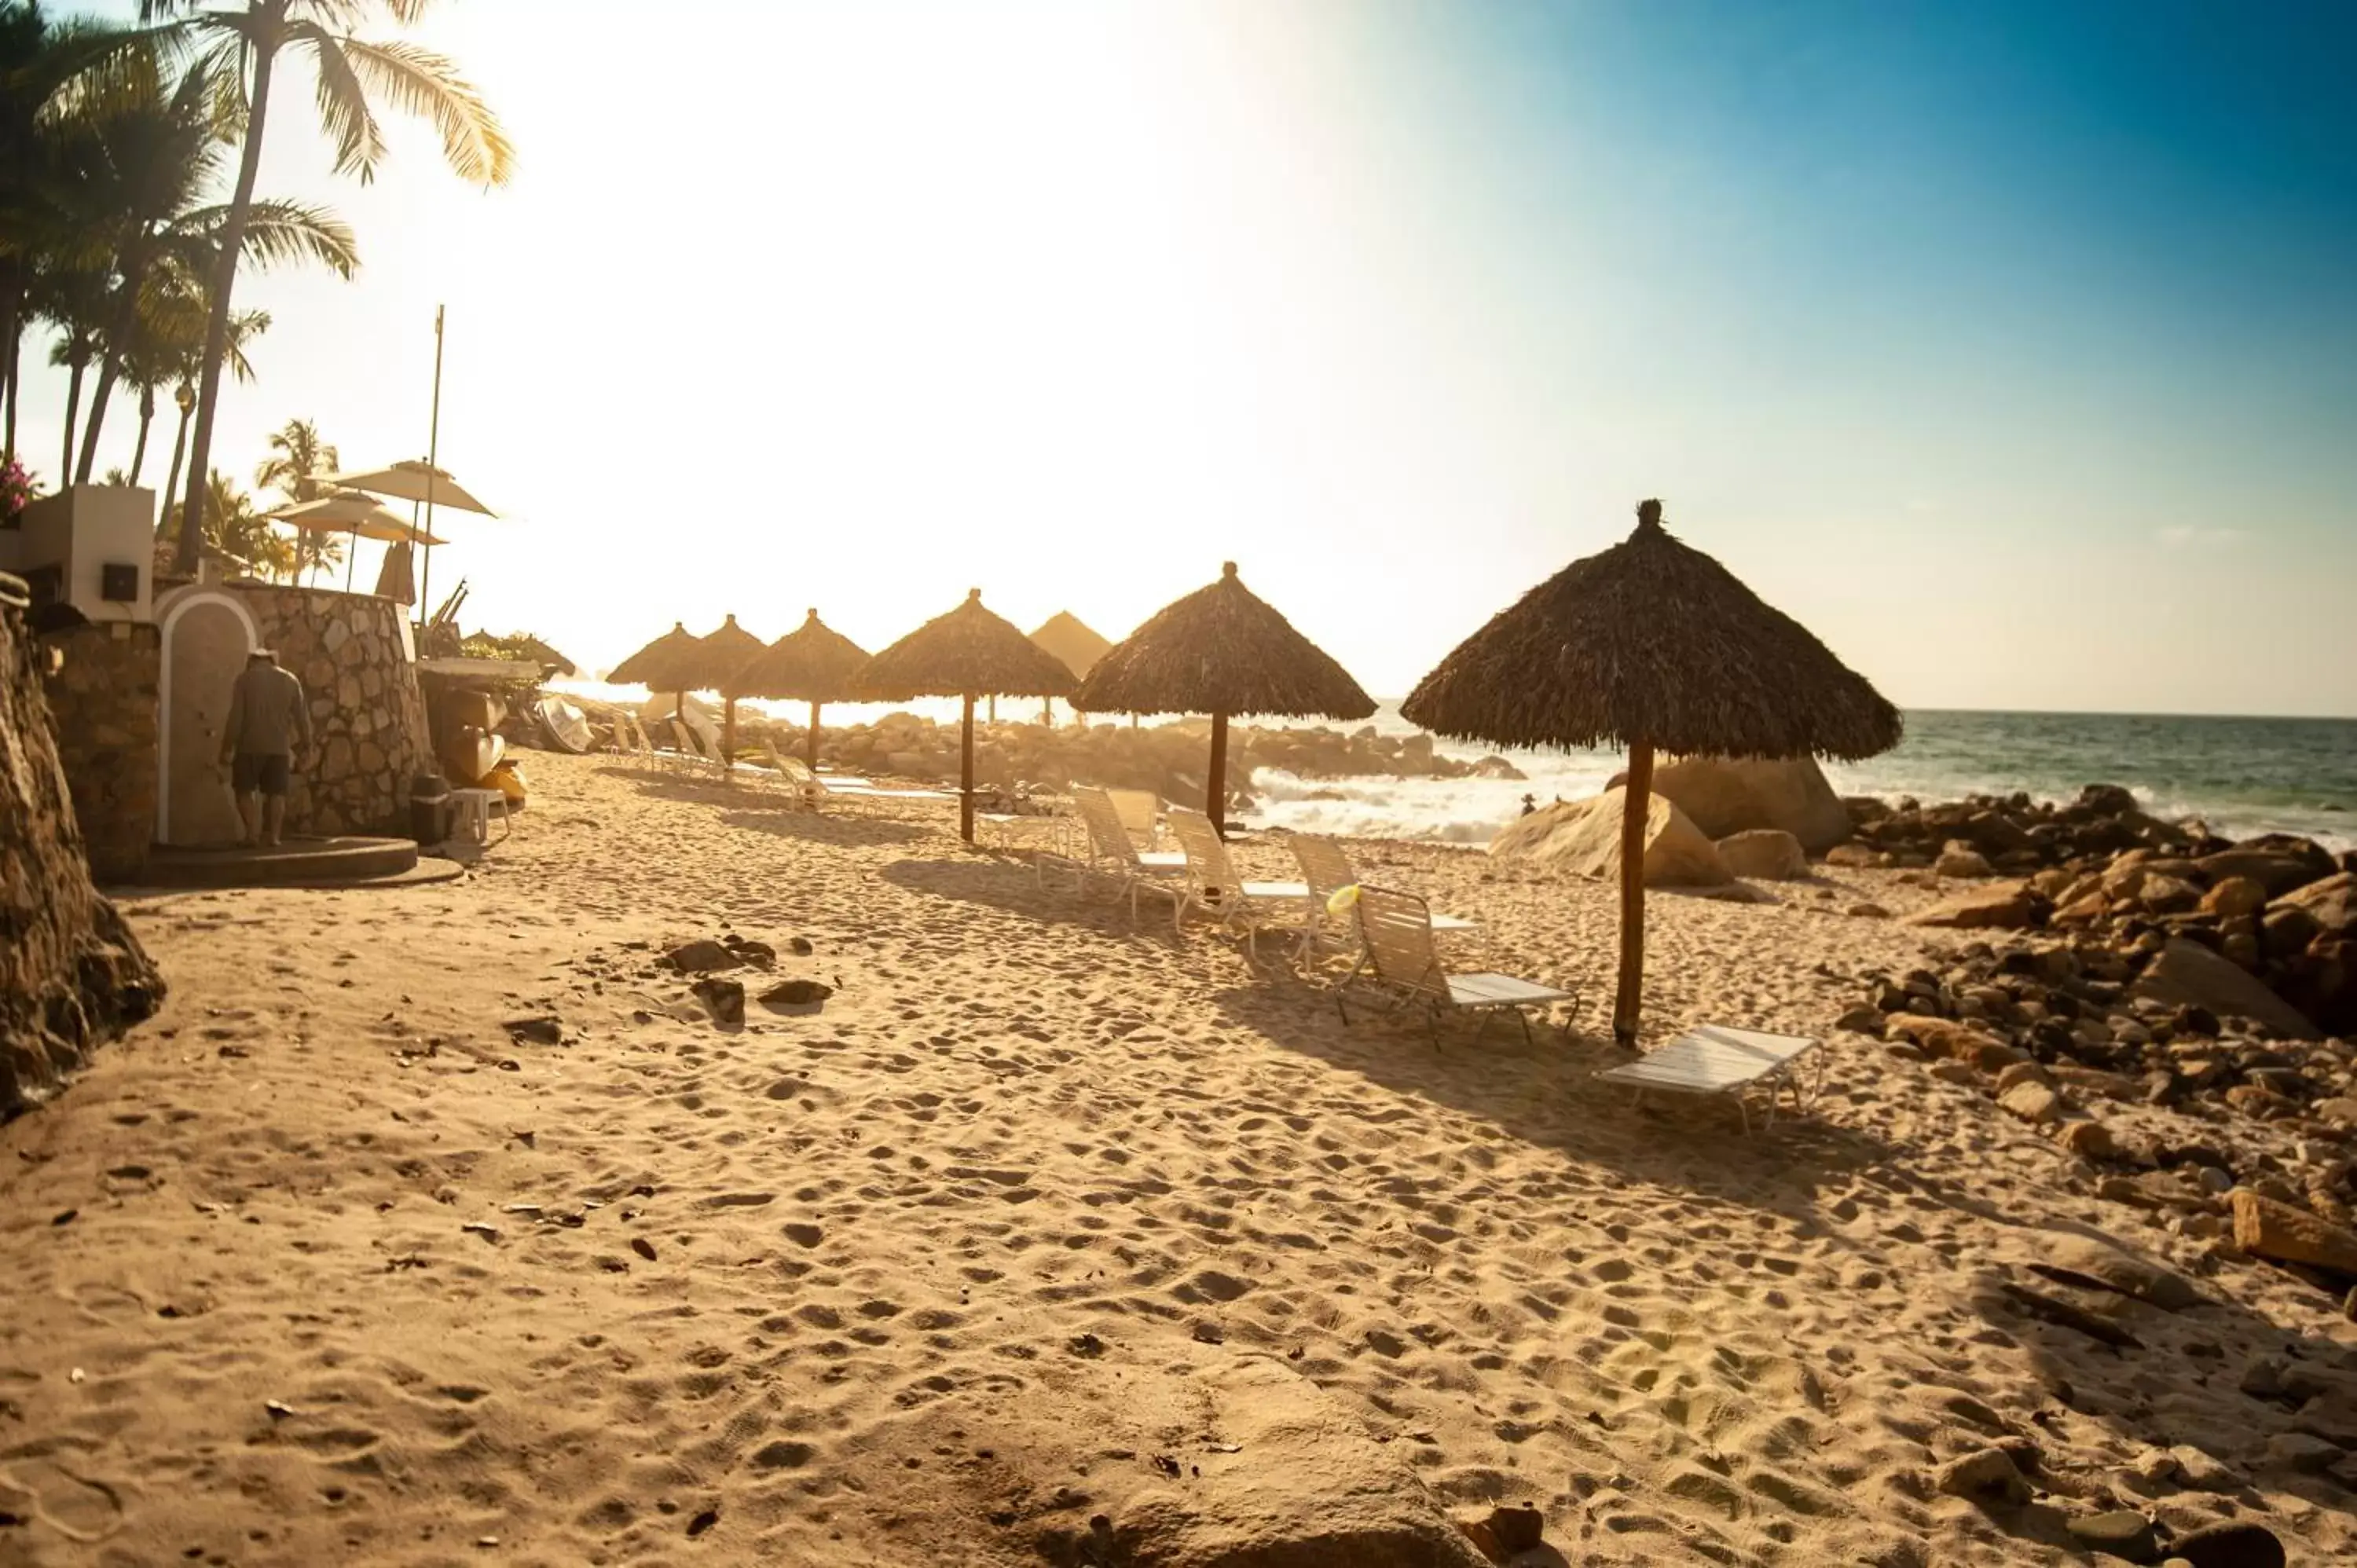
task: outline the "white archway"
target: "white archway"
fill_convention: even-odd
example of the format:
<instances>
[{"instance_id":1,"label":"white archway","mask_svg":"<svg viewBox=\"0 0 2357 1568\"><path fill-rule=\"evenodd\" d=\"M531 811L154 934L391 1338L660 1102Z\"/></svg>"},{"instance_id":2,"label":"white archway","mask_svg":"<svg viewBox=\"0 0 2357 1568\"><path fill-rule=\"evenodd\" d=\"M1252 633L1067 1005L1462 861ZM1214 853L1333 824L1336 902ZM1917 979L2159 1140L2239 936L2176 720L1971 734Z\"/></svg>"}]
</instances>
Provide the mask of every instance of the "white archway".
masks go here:
<instances>
[{"instance_id":1,"label":"white archway","mask_svg":"<svg viewBox=\"0 0 2357 1568\"><path fill-rule=\"evenodd\" d=\"M238 596L209 585L189 585L158 596L155 603L160 646L157 770L157 811L155 837L158 843L173 843L172 802L175 770L176 705L186 710L194 695L177 691L186 668L176 669L177 633L190 614L210 608L227 610L242 628L246 651L260 645L260 632L248 608ZM210 756L199 759L200 764L210 764ZM242 656L235 666L242 669Z\"/></svg>"}]
</instances>

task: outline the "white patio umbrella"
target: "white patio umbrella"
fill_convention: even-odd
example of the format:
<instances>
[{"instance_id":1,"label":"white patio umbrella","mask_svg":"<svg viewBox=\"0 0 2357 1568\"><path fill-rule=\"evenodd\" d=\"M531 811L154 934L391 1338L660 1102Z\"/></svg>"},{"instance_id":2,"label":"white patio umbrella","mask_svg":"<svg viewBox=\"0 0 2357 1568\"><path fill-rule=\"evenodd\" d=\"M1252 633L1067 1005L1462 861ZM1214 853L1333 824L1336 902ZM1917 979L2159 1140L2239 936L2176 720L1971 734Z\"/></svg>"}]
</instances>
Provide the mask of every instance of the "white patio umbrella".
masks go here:
<instances>
[{"instance_id":1,"label":"white patio umbrella","mask_svg":"<svg viewBox=\"0 0 2357 1568\"><path fill-rule=\"evenodd\" d=\"M349 471L331 476L324 482L424 505L425 528L431 529L434 509L438 506L491 516L500 515L468 491L447 471L423 460L403 460L379 469ZM430 584L430 551L432 541L428 541L423 571L426 582ZM420 616L430 613L430 607L421 602Z\"/></svg>"},{"instance_id":2,"label":"white patio umbrella","mask_svg":"<svg viewBox=\"0 0 2357 1568\"><path fill-rule=\"evenodd\" d=\"M307 532L348 532L355 542L361 537L390 542L404 542L428 543L443 542L412 522L402 520L374 498L362 490L349 489L318 499L296 504L264 515L270 519ZM348 554L347 591L350 591L353 559Z\"/></svg>"}]
</instances>

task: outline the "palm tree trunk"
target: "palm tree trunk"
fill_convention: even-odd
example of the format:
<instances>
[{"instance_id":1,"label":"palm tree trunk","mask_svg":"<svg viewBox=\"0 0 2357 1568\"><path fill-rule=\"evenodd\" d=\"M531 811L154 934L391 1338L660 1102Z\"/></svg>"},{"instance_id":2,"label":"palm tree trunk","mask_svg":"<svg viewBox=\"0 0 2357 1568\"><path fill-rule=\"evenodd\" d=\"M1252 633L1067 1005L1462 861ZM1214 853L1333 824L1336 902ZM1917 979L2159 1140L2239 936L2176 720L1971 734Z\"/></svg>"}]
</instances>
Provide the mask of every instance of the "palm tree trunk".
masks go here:
<instances>
[{"instance_id":1,"label":"palm tree trunk","mask_svg":"<svg viewBox=\"0 0 2357 1568\"><path fill-rule=\"evenodd\" d=\"M137 437L128 476L129 482L135 487L140 478L155 411L154 392L152 387L142 387Z\"/></svg>"},{"instance_id":2,"label":"palm tree trunk","mask_svg":"<svg viewBox=\"0 0 2357 1568\"><path fill-rule=\"evenodd\" d=\"M69 395L64 422L63 447L58 489L66 489L72 468L77 419L86 361L83 353L77 348L70 360Z\"/></svg>"},{"instance_id":3,"label":"palm tree trunk","mask_svg":"<svg viewBox=\"0 0 2357 1568\"><path fill-rule=\"evenodd\" d=\"M167 510L178 488L178 482L181 472L190 420L190 410L183 408L178 420L169 478L163 493L162 505Z\"/></svg>"},{"instance_id":4,"label":"palm tree trunk","mask_svg":"<svg viewBox=\"0 0 2357 1568\"><path fill-rule=\"evenodd\" d=\"M23 325L21 315L23 297L22 276L14 263L8 264L5 303L0 305L0 396L5 402L5 435L0 435L0 465L15 461L16 441L19 355Z\"/></svg>"},{"instance_id":5,"label":"palm tree trunk","mask_svg":"<svg viewBox=\"0 0 2357 1568\"><path fill-rule=\"evenodd\" d=\"M248 223L264 134L267 104L280 38L274 33L255 42L254 75L239 172L227 220L220 237L221 252L216 263L198 397L197 414L177 563L180 572L194 575L200 561L203 516L216 406L228 347L231 298L244 232Z\"/></svg>"},{"instance_id":6,"label":"palm tree trunk","mask_svg":"<svg viewBox=\"0 0 2357 1568\"><path fill-rule=\"evenodd\" d=\"M146 263L142 246L125 245L119 253L122 279L113 317L101 354L99 372L82 440L76 483L90 483L105 411L121 371L122 357L137 328L137 308L142 278Z\"/></svg>"}]
</instances>

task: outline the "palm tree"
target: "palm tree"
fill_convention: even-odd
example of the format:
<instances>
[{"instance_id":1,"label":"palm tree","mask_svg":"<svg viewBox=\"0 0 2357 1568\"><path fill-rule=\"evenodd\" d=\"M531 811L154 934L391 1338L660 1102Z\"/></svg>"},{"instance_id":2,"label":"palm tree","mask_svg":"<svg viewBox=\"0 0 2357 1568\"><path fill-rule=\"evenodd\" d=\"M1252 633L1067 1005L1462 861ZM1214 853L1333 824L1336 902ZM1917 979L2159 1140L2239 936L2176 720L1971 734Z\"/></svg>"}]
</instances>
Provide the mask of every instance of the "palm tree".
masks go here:
<instances>
[{"instance_id":1,"label":"palm tree","mask_svg":"<svg viewBox=\"0 0 2357 1568\"><path fill-rule=\"evenodd\" d=\"M194 384L197 356L201 348L202 319L198 319L187 340L175 342L166 351L160 365L178 379L176 399L180 413L170 472L163 495L167 511L177 516L180 508L171 498L176 494L196 401ZM271 318L266 311L238 312L231 318L226 366L239 382L250 384L254 379L253 369L244 351L246 344L270 328Z\"/></svg>"},{"instance_id":2,"label":"palm tree","mask_svg":"<svg viewBox=\"0 0 2357 1568\"><path fill-rule=\"evenodd\" d=\"M337 446L321 442L314 421L294 418L267 439L272 455L255 471L255 484L277 489L286 504L300 504L319 499L328 492L320 478L342 467ZM315 574L323 565L331 566L342 560L342 542L330 534L306 529L294 541L296 572L298 577L307 567Z\"/></svg>"},{"instance_id":3,"label":"palm tree","mask_svg":"<svg viewBox=\"0 0 2357 1568\"><path fill-rule=\"evenodd\" d=\"M168 87L156 51L150 49L116 62L83 114L91 147L78 197L113 232L113 270L117 280L107 306L98 376L81 443L76 482L89 480L110 395L135 341L151 285L166 262L177 262L199 276L212 269L229 214L225 207L199 204L199 198L216 182L231 124L220 106L227 84L201 60ZM264 267L286 260L316 260L348 279L358 263L351 232L326 210L280 199L254 201L242 238L245 259Z\"/></svg>"},{"instance_id":4,"label":"palm tree","mask_svg":"<svg viewBox=\"0 0 2357 1568\"><path fill-rule=\"evenodd\" d=\"M405 113L427 117L442 135L446 162L463 178L490 187L506 183L513 166L513 150L488 106L446 57L410 43L364 41L348 30L379 8L404 27L422 16L430 0L249 0L231 10L200 10L198 0L140 0L141 21L164 24L233 85L246 123L239 172L222 230L199 383L190 477L180 542L182 570L193 570L199 547L207 486L197 478L209 466L223 349L244 231L253 213L253 193L275 67L282 50L308 52L316 68L318 124L337 147L336 169L370 182L387 150L370 94Z\"/></svg>"},{"instance_id":5,"label":"palm tree","mask_svg":"<svg viewBox=\"0 0 2357 1568\"><path fill-rule=\"evenodd\" d=\"M290 541L276 532L257 510L251 496L237 488L229 477L215 469L207 482L202 544L260 575L274 577L292 572L296 549ZM183 532L181 509L176 507L167 511L161 532L167 534Z\"/></svg>"}]
</instances>

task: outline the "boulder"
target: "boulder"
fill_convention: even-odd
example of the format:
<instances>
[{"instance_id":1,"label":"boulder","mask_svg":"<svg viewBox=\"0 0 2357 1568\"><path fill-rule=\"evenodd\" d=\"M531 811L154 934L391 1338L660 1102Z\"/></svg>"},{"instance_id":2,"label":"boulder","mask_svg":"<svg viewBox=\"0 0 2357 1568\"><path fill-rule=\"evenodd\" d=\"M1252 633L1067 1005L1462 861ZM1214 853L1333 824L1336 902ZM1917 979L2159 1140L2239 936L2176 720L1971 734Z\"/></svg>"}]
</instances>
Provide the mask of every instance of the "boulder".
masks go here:
<instances>
[{"instance_id":1,"label":"boulder","mask_svg":"<svg viewBox=\"0 0 2357 1568\"><path fill-rule=\"evenodd\" d=\"M2202 945L2179 937L2168 940L2133 987L2131 994L2173 1007L2199 1007L2219 1016L2244 1016L2283 1038L2317 1039L2320 1032L2305 1015L2234 962Z\"/></svg>"},{"instance_id":2,"label":"boulder","mask_svg":"<svg viewBox=\"0 0 2357 1568\"><path fill-rule=\"evenodd\" d=\"M2304 1264L2357 1279L2357 1233L2330 1223L2307 1211L2266 1197L2246 1187L2236 1187L2229 1194L2235 1245L2244 1251L2279 1262Z\"/></svg>"},{"instance_id":3,"label":"boulder","mask_svg":"<svg viewBox=\"0 0 2357 1568\"><path fill-rule=\"evenodd\" d=\"M1904 923L1916 926L1960 929L2027 929L2037 924L2045 904L2025 882L1996 882L1905 917Z\"/></svg>"},{"instance_id":4,"label":"boulder","mask_svg":"<svg viewBox=\"0 0 2357 1568\"><path fill-rule=\"evenodd\" d=\"M2136 1563L2151 1563L2158 1557L2158 1541L2153 1522L2145 1514L2130 1509L2120 1509L2072 1519L2065 1527L2072 1539L2091 1552Z\"/></svg>"},{"instance_id":5,"label":"boulder","mask_svg":"<svg viewBox=\"0 0 2357 1568\"><path fill-rule=\"evenodd\" d=\"M2313 918L2322 932L2343 937L2357 933L2357 874L2341 872L2290 892L2279 900L2279 908L2300 910Z\"/></svg>"},{"instance_id":6,"label":"boulder","mask_svg":"<svg viewBox=\"0 0 2357 1568\"><path fill-rule=\"evenodd\" d=\"M2051 1088L2033 1081L2018 1083L2000 1096L1998 1101L2001 1108L2018 1119L2036 1126L2059 1121L2064 1113L2065 1104L2061 1095Z\"/></svg>"},{"instance_id":7,"label":"boulder","mask_svg":"<svg viewBox=\"0 0 2357 1568\"><path fill-rule=\"evenodd\" d=\"M1995 875L1995 869L1986 855L1962 841L1950 841L1934 862L1933 870L1942 877L1960 879L1979 879Z\"/></svg>"},{"instance_id":8,"label":"boulder","mask_svg":"<svg viewBox=\"0 0 2357 1568\"><path fill-rule=\"evenodd\" d=\"M2272 898L2333 875L2337 868L2331 855L2311 842L2287 835L2267 835L2201 857L2195 863L2201 875L2212 883L2233 877L2249 877L2261 883Z\"/></svg>"},{"instance_id":9,"label":"boulder","mask_svg":"<svg viewBox=\"0 0 2357 1568\"><path fill-rule=\"evenodd\" d=\"M2255 914L2266 904L2267 893L2264 884L2246 876L2230 876L2213 884L2199 903L2202 912L2222 918L2233 918Z\"/></svg>"},{"instance_id":10,"label":"boulder","mask_svg":"<svg viewBox=\"0 0 2357 1568\"><path fill-rule=\"evenodd\" d=\"M1845 843L1825 853L1824 859L1829 865L1856 869L1872 868L1881 864L1882 854L1866 843Z\"/></svg>"},{"instance_id":11,"label":"boulder","mask_svg":"<svg viewBox=\"0 0 2357 1568\"><path fill-rule=\"evenodd\" d=\"M1583 875L1616 881L1620 874L1625 790L1617 786L1590 800L1555 804L1519 819L1492 840L1491 855L1555 866ZM1727 885L1735 879L1711 840L1671 800L1656 794L1649 800L1642 880L1650 886L1714 887Z\"/></svg>"},{"instance_id":12,"label":"boulder","mask_svg":"<svg viewBox=\"0 0 2357 1568\"><path fill-rule=\"evenodd\" d=\"M1749 829L1717 840L1716 847L1730 872L1737 876L1773 880L1789 880L1803 877L1809 874L1805 854L1798 839L1789 832L1779 829Z\"/></svg>"},{"instance_id":13,"label":"boulder","mask_svg":"<svg viewBox=\"0 0 2357 1568\"><path fill-rule=\"evenodd\" d=\"M1942 1464L1933 1474L1933 1484L1939 1492L1981 1501L2027 1502L2030 1495L2030 1487L2009 1453L2000 1447L1986 1447Z\"/></svg>"},{"instance_id":14,"label":"boulder","mask_svg":"<svg viewBox=\"0 0 2357 1568\"><path fill-rule=\"evenodd\" d=\"M1773 828L1791 833L1809 854L1821 854L1853 836L1851 815L1833 791L1813 758L1778 760L1689 757L1663 764L1655 770L1652 789L1677 804L1706 832L1717 839L1751 829Z\"/></svg>"}]
</instances>

